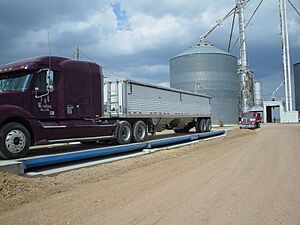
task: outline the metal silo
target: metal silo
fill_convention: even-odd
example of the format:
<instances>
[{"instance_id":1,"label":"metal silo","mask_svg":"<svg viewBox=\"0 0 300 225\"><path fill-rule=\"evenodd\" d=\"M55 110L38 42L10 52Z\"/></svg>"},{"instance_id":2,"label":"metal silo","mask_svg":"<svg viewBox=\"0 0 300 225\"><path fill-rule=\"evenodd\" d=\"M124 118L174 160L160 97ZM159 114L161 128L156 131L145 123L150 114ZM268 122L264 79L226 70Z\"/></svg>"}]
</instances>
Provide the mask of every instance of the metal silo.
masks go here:
<instances>
[{"instance_id":1,"label":"metal silo","mask_svg":"<svg viewBox=\"0 0 300 225\"><path fill-rule=\"evenodd\" d=\"M259 82L255 81L254 86L254 105L257 106L263 106L262 88L262 84Z\"/></svg>"},{"instance_id":2,"label":"metal silo","mask_svg":"<svg viewBox=\"0 0 300 225\"><path fill-rule=\"evenodd\" d=\"M294 65L294 83L295 99L295 105L296 111L300 112L300 62L299 62L295 64Z\"/></svg>"},{"instance_id":3,"label":"metal silo","mask_svg":"<svg viewBox=\"0 0 300 225\"><path fill-rule=\"evenodd\" d=\"M233 124L238 122L240 97L240 90L239 79L237 73L237 60L235 56L211 44L203 42L200 42L181 53L170 60L170 83L171 87L209 95L212 97L212 122L215 124L222 122L226 124Z\"/></svg>"}]
</instances>

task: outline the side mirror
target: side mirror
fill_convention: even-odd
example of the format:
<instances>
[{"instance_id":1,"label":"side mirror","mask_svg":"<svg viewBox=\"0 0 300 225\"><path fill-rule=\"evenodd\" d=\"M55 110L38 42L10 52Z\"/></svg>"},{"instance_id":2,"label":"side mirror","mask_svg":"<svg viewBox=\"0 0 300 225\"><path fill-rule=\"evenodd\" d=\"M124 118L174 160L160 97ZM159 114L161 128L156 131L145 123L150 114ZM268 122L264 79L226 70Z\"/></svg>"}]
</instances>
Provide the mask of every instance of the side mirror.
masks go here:
<instances>
[{"instance_id":1,"label":"side mirror","mask_svg":"<svg viewBox=\"0 0 300 225\"><path fill-rule=\"evenodd\" d=\"M53 71L49 70L47 70L46 75L47 90L50 92L53 92L54 88L53 85L54 75Z\"/></svg>"}]
</instances>

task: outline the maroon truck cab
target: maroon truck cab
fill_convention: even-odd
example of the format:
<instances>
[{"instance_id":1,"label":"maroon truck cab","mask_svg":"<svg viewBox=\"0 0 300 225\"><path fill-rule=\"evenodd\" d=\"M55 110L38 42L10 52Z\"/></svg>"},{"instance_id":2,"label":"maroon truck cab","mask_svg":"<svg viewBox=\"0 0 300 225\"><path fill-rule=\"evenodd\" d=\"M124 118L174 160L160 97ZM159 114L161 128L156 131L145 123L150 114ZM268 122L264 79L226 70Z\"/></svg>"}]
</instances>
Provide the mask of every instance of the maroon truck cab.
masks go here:
<instances>
[{"instance_id":1,"label":"maroon truck cab","mask_svg":"<svg viewBox=\"0 0 300 225\"><path fill-rule=\"evenodd\" d=\"M248 128L253 129L258 128L260 127L261 119L260 113L256 112L246 112L241 115L239 123L239 128Z\"/></svg>"},{"instance_id":2,"label":"maroon truck cab","mask_svg":"<svg viewBox=\"0 0 300 225\"><path fill-rule=\"evenodd\" d=\"M0 68L0 157L5 159L22 157L26 155L31 145L47 144L57 142L78 141L86 141L100 139L113 138L115 135L117 120L104 120L100 118L103 116L103 79L101 67L95 63L89 62L72 60L60 57L50 57L46 56L26 59L8 64Z\"/></svg>"}]
</instances>

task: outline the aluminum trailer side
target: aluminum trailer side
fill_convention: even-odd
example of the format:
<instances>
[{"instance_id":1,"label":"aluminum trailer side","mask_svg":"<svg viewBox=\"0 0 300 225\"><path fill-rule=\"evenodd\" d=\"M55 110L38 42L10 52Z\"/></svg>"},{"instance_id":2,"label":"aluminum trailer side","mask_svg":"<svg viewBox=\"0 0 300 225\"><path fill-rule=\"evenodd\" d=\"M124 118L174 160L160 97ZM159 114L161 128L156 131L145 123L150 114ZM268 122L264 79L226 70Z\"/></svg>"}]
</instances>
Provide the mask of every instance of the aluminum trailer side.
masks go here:
<instances>
[{"instance_id":1,"label":"aluminum trailer side","mask_svg":"<svg viewBox=\"0 0 300 225\"><path fill-rule=\"evenodd\" d=\"M153 133L167 129L172 129L177 133L183 133L188 132L191 128L196 127L197 132L206 132L211 130L211 112L210 97L208 96L171 88L165 87L128 80L106 78L104 81L104 117L109 118L117 118L128 121L134 126L139 120L148 130L148 132Z\"/></svg>"}]
</instances>

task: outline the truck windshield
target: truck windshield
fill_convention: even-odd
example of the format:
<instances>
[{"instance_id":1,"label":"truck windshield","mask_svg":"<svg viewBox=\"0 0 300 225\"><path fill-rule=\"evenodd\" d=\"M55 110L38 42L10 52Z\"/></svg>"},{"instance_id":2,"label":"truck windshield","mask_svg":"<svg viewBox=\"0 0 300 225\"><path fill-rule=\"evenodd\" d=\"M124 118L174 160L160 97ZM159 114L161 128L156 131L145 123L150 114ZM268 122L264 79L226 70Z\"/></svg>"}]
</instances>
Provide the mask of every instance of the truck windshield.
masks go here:
<instances>
[{"instance_id":1,"label":"truck windshield","mask_svg":"<svg viewBox=\"0 0 300 225\"><path fill-rule=\"evenodd\" d=\"M30 82L31 76L31 74L25 73L18 73L14 74L10 74L5 76L1 75L0 78L0 92L6 92L21 91L25 91L28 87Z\"/></svg>"},{"instance_id":2,"label":"truck windshield","mask_svg":"<svg viewBox=\"0 0 300 225\"><path fill-rule=\"evenodd\" d=\"M255 114L253 113L246 113L242 115L242 117L249 118L254 118L255 116Z\"/></svg>"}]
</instances>

